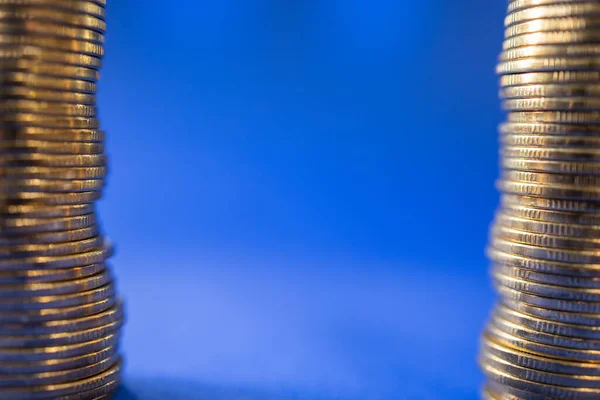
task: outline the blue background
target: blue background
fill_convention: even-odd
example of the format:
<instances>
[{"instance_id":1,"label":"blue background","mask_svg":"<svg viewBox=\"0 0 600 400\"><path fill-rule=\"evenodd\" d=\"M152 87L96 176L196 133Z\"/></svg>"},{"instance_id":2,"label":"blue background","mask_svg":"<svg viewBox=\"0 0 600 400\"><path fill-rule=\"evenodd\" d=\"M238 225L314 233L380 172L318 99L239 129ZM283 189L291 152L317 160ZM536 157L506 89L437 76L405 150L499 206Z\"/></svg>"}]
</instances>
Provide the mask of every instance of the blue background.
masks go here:
<instances>
[{"instance_id":1,"label":"blue background","mask_svg":"<svg viewBox=\"0 0 600 400\"><path fill-rule=\"evenodd\" d=\"M123 347L127 358L126 383L121 399L428 399L476 399L483 379L476 365L477 339L494 298L488 279L484 249L497 198L494 182L497 172L497 125L501 119L494 68L503 33L504 1L379 0L113 1L109 1L106 54L99 94L101 120L107 132L112 175L100 210L105 230L118 246L114 264L129 315Z\"/></svg>"}]
</instances>

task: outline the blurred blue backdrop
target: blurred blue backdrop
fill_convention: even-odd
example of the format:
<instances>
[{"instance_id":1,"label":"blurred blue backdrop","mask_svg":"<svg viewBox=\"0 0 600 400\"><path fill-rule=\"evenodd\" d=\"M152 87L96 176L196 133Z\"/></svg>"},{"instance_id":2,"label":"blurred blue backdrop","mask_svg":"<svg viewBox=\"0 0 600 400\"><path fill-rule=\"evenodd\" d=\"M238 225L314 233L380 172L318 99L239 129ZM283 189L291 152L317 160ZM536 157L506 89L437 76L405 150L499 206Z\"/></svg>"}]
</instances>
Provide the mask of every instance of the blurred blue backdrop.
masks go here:
<instances>
[{"instance_id":1,"label":"blurred blue backdrop","mask_svg":"<svg viewBox=\"0 0 600 400\"><path fill-rule=\"evenodd\" d=\"M107 52L99 94L101 119L107 132L111 171L108 188L100 209L106 231L118 245L114 265L130 312L124 347L127 356L126 391L121 398L218 399L476 399L482 378L476 364L477 338L493 300L483 249L498 196L493 184L497 173L497 125L501 119L494 65L501 47L505 1L373 0L233 1L181 0L177 2L111 0L108 6Z\"/></svg>"}]
</instances>

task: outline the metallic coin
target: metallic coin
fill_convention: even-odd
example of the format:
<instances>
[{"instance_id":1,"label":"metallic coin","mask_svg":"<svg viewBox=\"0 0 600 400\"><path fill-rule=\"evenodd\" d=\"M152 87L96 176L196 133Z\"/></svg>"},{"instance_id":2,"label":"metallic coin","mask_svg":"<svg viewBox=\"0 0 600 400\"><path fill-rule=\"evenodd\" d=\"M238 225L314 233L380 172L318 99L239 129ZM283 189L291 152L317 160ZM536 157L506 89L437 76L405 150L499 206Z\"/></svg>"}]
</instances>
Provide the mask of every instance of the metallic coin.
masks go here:
<instances>
[{"instance_id":1,"label":"metallic coin","mask_svg":"<svg viewBox=\"0 0 600 400\"><path fill-rule=\"evenodd\" d=\"M508 193L521 195L542 197L558 199L564 199L585 200L596 201L600 200L600 193L599 188L580 189L576 186L560 185L551 186L532 183L526 183L502 180L498 180L497 185L498 189Z\"/></svg>"},{"instance_id":2,"label":"metallic coin","mask_svg":"<svg viewBox=\"0 0 600 400\"><path fill-rule=\"evenodd\" d=\"M36 324L43 323L49 321L62 320L66 320L94 315L110 308L117 304L117 300L113 297L109 297L83 304L68 307L52 308L42 308L25 310L5 311L0 312L0 325L11 324L25 324L23 323Z\"/></svg>"},{"instance_id":3,"label":"metallic coin","mask_svg":"<svg viewBox=\"0 0 600 400\"><path fill-rule=\"evenodd\" d=\"M600 97L600 85L588 84L531 84L533 85L513 86L501 88L499 94L501 98L515 99L520 98L552 98L556 97L560 98L569 97ZM537 129L537 124L533 126Z\"/></svg>"},{"instance_id":4,"label":"metallic coin","mask_svg":"<svg viewBox=\"0 0 600 400\"><path fill-rule=\"evenodd\" d=\"M600 238L583 238L558 235L554 235L547 233L530 232L497 224L490 232L496 237L512 242L520 243L535 246L558 249L567 249L576 251L593 250L600 249ZM543 228L546 224L542 223L537 223Z\"/></svg>"},{"instance_id":5,"label":"metallic coin","mask_svg":"<svg viewBox=\"0 0 600 400\"><path fill-rule=\"evenodd\" d=\"M19 388L7 388L3 390L3 395L6 400L19 400L25 398L33 400L44 399L55 399L64 398L58 396L63 396L72 395L100 388L118 379L121 367L121 363L119 360L115 365L106 371L92 377L72 382L53 385L45 385L32 387L26 386ZM77 397L71 397L72 400Z\"/></svg>"},{"instance_id":6,"label":"metallic coin","mask_svg":"<svg viewBox=\"0 0 600 400\"><path fill-rule=\"evenodd\" d=\"M105 239L101 236L96 236L91 238L75 241L59 243L41 244L33 244L10 246L0 246L0 260L16 260L20 258L31 257L55 257L81 253L102 247ZM0 288L0 293L3 291Z\"/></svg>"},{"instance_id":7,"label":"metallic coin","mask_svg":"<svg viewBox=\"0 0 600 400\"><path fill-rule=\"evenodd\" d=\"M581 98L572 97L568 98L541 98L519 99L509 99L502 102L503 109L510 111L536 111L540 110L555 111L567 111L571 110L578 111L596 110L600 109L600 99L588 98Z\"/></svg>"},{"instance_id":8,"label":"metallic coin","mask_svg":"<svg viewBox=\"0 0 600 400\"><path fill-rule=\"evenodd\" d=\"M56 397L56 400L86 400L90 399L99 400L107 400L112 399L115 395L119 386L120 382L118 374L114 379L102 386L91 390L64 396Z\"/></svg>"},{"instance_id":9,"label":"metallic coin","mask_svg":"<svg viewBox=\"0 0 600 400\"><path fill-rule=\"evenodd\" d=\"M499 126L500 133L504 135L515 134L532 134L555 135L563 136L562 135L590 137L597 137L600 135L596 126L576 125L553 124L533 123L504 123Z\"/></svg>"},{"instance_id":10,"label":"metallic coin","mask_svg":"<svg viewBox=\"0 0 600 400\"><path fill-rule=\"evenodd\" d=\"M119 334L111 334L100 339L86 342L51 347L29 348L18 349L4 348L0 349L0 363L15 362L21 362L28 363L77 357L100 351L111 346L117 346L119 342Z\"/></svg>"},{"instance_id":11,"label":"metallic coin","mask_svg":"<svg viewBox=\"0 0 600 400\"><path fill-rule=\"evenodd\" d=\"M2 179L2 184L0 187L0 193L7 195L14 193L25 192L65 193L70 192L86 192L103 190L104 184L104 180L100 179L80 180L56 180L34 179L26 179L10 180Z\"/></svg>"},{"instance_id":12,"label":"metallic coin","mask_svg":"<svg viewBox=\"0 0 600 400\"><path fill-rule=\"evenodd\" d=\"M104 53L103 46L90 42L72 39L62 39L51 37L42 37L30 35L0 35L0 45L28 45L55 50L70 51L97 57L102 57Z\"/></svg>"},{"instance_id":13,"label":"metallic coin","mask_svg":"<svg viewBox=\"0 0 600 400\"><path fill-rule=\"evenodd\" d=\"M4 324L0 325L2 330L2 335L13 336L22 336L41 335L58 333L75 332L87 330L122 321L124 317L121 303L117 303L115 307L105 310L99 314L68 320L56 320L52 321L18 324Z\"/></svg>"},{"instance_id":14,"label":"metallic coin","mask_svg":"<svg viewBox=\"0 0 600 400\"><path fill-rule=\"evenodd\" d=\"M498 305L495 309L495 316L499 316L503 319L519 325L527 327L537 332L541 332L564 337L590 340L589 344L594 346L594 350L600 349L600 330L597 326L575 325L543 319L513 310L502 305Z\"/></svg>"},{"instance_id":15,"label":"metallic coin","mask_svg":"<svg viewBox=\"0 0 600 400\"><path fill-rule=\"evenodd\" d=\"M41 62L59 63L60 64L80 66L84 67L97 69L101 67L102 63L102 59L92 56L76 53L47 49L43 49L33 46L0 45L0 58L22 59L35 60Z\"/></svg>"},{"instance_id":16,"label":"metallic coin","mask_svg":"<svg viewBox=\"0 0 600 400\"><path fill-rule=\"evenodd\" d=\"M28 234L32 234L59 231L64 231L85 228L93 226L97 223L96 214L86 214L69 217L59 218L4 218L0 219L0 233L5 235Z\"/></svg>"},{"instance_id":17,"label":"metallic coin","mask_svg":"<svg viewBox=\"0 0 600 400\"><path fill-rule=\"evenodd\" d=\"M561 360L556 360L540 356L533 355L503 346L492 341L484 339L481 344L481 349L484 360L489 355L506 361L511 364L526 368L559 374L576 375L588 375L600 379L600 364L576 362Z\"/></svg>"},{"instance_id":18,"label":"metallic coin","mask_svg":"<svg viewBox=\"0 0 600 400\"><path fill-rule=\"evenodd\" d=\"M98 374L104 371L117 362L121 358L117 355L113 355L97 363L69 370L47 372L22 375L0 375L0 388L22 387L27 386L49 385L62 384L87 378Z\"/></svg>"},{"instance_id":19,"label":"metallic coin","mask_svg":"<svg viewBox=\"0 0 600 400\"><path fill-rule=\"evenodd\" d=\"M102 33L92 30L79 27L66 26L61 24L38 20L22 20L14 19L12 20L0 20L0 33L3 34L35 35L57 37L63 39L73 39L92 42L98 44L104 43L104 36Z\"/></svg>"},{"instance_id":20,"label":"metallic coin","mask_svg":"<svg viewBox=\"0 0 600 400\"><path fill-rule=\"evenodd\" d=\"M29 298L44 296L57 296L93 290L103 286L111 282L112 278L109 272L105 270L99 274L74 280L58 282L42 282L18 284L8 284L0 285L0 296L3 301L22 297Z\"/></svg>"},{"instance_id":21,"label":"metallic coin","mask_svg":"<svg viewBox=\"0 0 600 400\"><path fill-rule=\"evenodd\" d=\"M587 57L583 58L548 57L546 57L548 58L532 58L504 61L499 63L496 68L496 72L501 75L506 74L525 73L551 71L565 71L563 70L574 71L597 70L600 66L600 58L596 59Z\"/></svg>"},{"instance_id":22,"label":"metallic coin","mask_svg":"<svg viewBox=\"0 0 600 400\"><path fill-rule=\"evenodd\" d=\"M0 180L8 182L13 181L21 181L31 179L56 180L95 180L104 179L107 173L106 167L103 166L99 167L69 168L26 167L13 167L3 168L0 172ZM87 147L89 144L85 144L81 147ZM95 146L93 143L91 146ZM81 144L76 145L80 146Z\"/></svg>"},{"instance_id":23,"label":"metallic coin","mask_svg":"<svg viewBox=\"0 0 600 400\"><path fill-rule=\"evenodd\" d=\"M14 271L0 273L0 285L28 284L37 283L42 283L62 281L77 280L101 273L107 269L106 264L102 263L66 269L50 270L44 270L46 269L36 270Z\"/></svg>"},{"instance_id":24,"label":"metallic coin","mask_svg":"<svg viewBox=\"0 0 600 400\"><path fill-rule=\"evenodd\" d=\"M72 168L81 167L96 167L106 165L107 159L105 155L101 154L85 154L63 155L51 155L45 154L33 153L31 154L14 154L4 155L0 160L0 167L25 166L39 166L52 168L61 167L68 167Z\"/></svg>"},{"instance_id":25,"label":"metallic coin","mask_svg":"<svg viewBox=\"0 0 600 400\"><path fill-rule=\"evenodd\" d=\"M87 94L94 94L96 90L96 84L93 82L85 80L68 78L60 78L52 76L44 76L25 72L11 71L0 71L0 82L3 82L3 86L16 86L20 85L25 86L31 89L37 89L58 90L70 92L75 92Z\"/></svg>"},{"instance_id":26,"label":"metallic coin","mask_svg":"<svg viewBox=\"0 0 600 400\"><path fill-rule=\"evenodd\" d=\"M45 218L61 218L85 215L94 212L95 208L93 204L81 204L58 206L23 205L23 204L7 204L3 205L0 205L0 218L18 218L34 219Z\"/></svg>"},{"instance_id":27,"label":"metallic coin","mask_svg":"<svg viewBox=\"0 0 600 400\"><path fill-rule=\"evenodd\" d=\"M600 161L600 149L590 148L581 148L545 147L541 148L537 147L520 147L504 146L501 150L502 155L509 158L515 158L541 160L562 161L593 162Z\"/></svg>"},{"instance_id":28,"label":"metallic coin","mask_svg":"<svg viewBox=\"0 0 600 400\"><path fill-rule=\"evenodd\" d=\"M586 124L595 125L600 124L600 112L591 111L587 112L567 111L538 111L534 112L513 112L508 114L508 121L519 123L554 123L577 124Z\"/></svg>"},{"instance_id":29,"label":"metallic coin","mask_svg":"<svg viewBox=\"0 0 600 400\"><path fill-rule=\"evenodd\" d=\"M18 260L0 260L0 271L6 271L18 269L40 269L40 267L54 269L69 268L99 263L103 262L111 256L113 251L111 245L105 241L104 247L99 249L95 249L88 252L68 255L51 257L43 257L43 256L23 258ZM3 307L0 303L0 309Z\"/></svg>"},{"instance_id":30,"label":"metallic coin","mask_svg":"<svg viewBox=\"0 0 600 400\"><path fill-rule=\"evenodd\" d=\"M68 130L51 128L33 127L9 127L0 125L0 141L14 140L13 141L23 140L27 141L32 140L51 142L60 142L59 145L62 144L68 146L73 142L82 142L101 143L104 139L104 132L96 130L88 130L76 129Z\"/></svg>"},{"instance_id":31,"label":"metallic coin","mask_svg":"<svg viewBox=\"0 0 600 400\"><path fill-rule=\"evenodd\" d=\"M561 285L561 286L552 285L526 280L512 276L502 274L499 270L493 270L492 276L496 283L514 290L551 299L562 299L572 301L600 302L600 289L586 288L575 288Z\"/></svg>"},{"instance_id":32,"label":"metallic coin","mask_svg":"<svg viewBox=\"0 0 600 400\"><path fill-rule=\"evenodd\" d=\"M500 295L511 301L520 302L539 307L559 311L566 311L575 313L592 314L596 314L600 313L600 303L594 302L573 301L543 297L514 289L508 286L504 285L495 279L493 282L496 290Z\"/></svg>"},{"instance_id":33,"label":"metallic coin","mask_svg":"<svg viewBox=\"0 0 600 400\"><path fill-rule=\"evenodd\" d=\"M22 59L16 59L0 58L0 67L3 73L12 71L15 72L22 72L39 75L71 79L75 79L93 82L99 80L99 73L97 69L79 66L71 66L58 63L54 63L42 62L38 60ZM11 81L3 82L6 86ZM2 33L0 24L0 34Z\"/></svg>"},{"instance_id":34,"label":"metallic coin","mask_svg":"<svg viewBox=\"0 0 600 400\"><path fill-rule=\"evenodd\" d=\"M103 360L116 355L118 350L117 346L110 346L98 351L69 358L44 360L40 361L26 362L0 362L0 375L19 374L31 374L66 370L78 368L98 363Z\"/></svg>"},{"instance_id":35,"label":"metallic coin","mask_svg":"<svg viewBox=\"0 0 600 400\"><path fill-rule=\"evenodd\" d=\"M542 319L566 324L575 325L600 326L600 314L578 313L552 310L534 306L524 303L503 299L502 304L509 308L518 312Z\"/></svg>"},{"instance_id":36,"label":"metallic coin","mask_svg":"<svg viewBox=\"0 0 600 400\"><path fill-rule=\"evenodd\" d=\"M600 5L593 2L591 3L577 3L573 4L565 3L540 6L531 7L526 9L516 11L508 14L505 20L505 26L510 26L517 23L545 18L569 17L578 16L584 16L588 17L595 16L600 16Z\"/></svg>"},{"instance_id":37,"label":"metallic coin","mask_svg":"<svg viewBox=\"0 0 600 400\"><path fill-rule=\"evenodd\" d=\"M0 347L12 348L35 347L43 347L67 344L86 342L102 338L109 334L117 332L122 325L122 321L118 321L101 326L81 331L44 334L42 335L38 334L23 336L16 336L0 335Z\"/></svg>"},{"instance_id":38,"label":"metallic coin","mask_svg":"<svg viewBox=\"0 0 600 400\"><path fill-rule=\"evenodd\" d=\"M50 245L71 242L77 242L86 239L90 239L98 236L100 231L97 225L78 229L64 231L40 233L31 235L6 236L0 235L0 248L4 248L13 249L19 246L46 245Z\"/></svg>"},{"instance_id":39,"label":"metallic coin","mask_svg":"<svg viewBox=\"0 0 600 400\"><path fill-rule=\"evenodd\" d=\"M559 135L553 135L533 134L529 135L521 134L508 134L504 135L500 135L500 143L510 148L513 147L543 147L554 148L558 147L565 148L565 147L572 148L600 148L600 137L596 137L576 135L570 135L566 134L558 136Z\"/></svg>"},{"instance_id":40,"label":"metallic coin","mask_svg":"<svg viewBox=\"0 0 600 400\"><path fill-rule=\"evenodd\" d=\"M55 154L59 155L63 154L68 155L80 155L102 154L104 150L104 145L100 143L86 142L82 142L62 143L54 141L21 140L7 141L2 141L0 138L0 155L11 154L29 154L33 153L54 155Z\"/></svg>"},{"instance_id":41,"label":"metallic coin","mask_svg":"<svg viewBox=\"0 0 600 400\"><path fill-rule=\"evenodd\" d=\"M600 72L592 71L558 71L554 72L534 72L503 75L500 78L500 86L502 87L521 86L531 84L576 84L586 83L597 84L600 77ZM599 54L600 56L600 46L598 46Z\"/></svg>"},{"instance_id":42,"label":"metallic coin","mask_svg":"<svg viewBox=\"0 0 600 400\"><path fill-rule=\"evenodd\" d=\"M103 286L80 292L75 292L66 294L50 296L37 296L6 298L0 304L0 309L4 315L4 311L15 311L38 310L57 308L75 307L84 304L95 303L114 295L114 288L112 284L108 284Z\"/></svg>"},{"instance_id":43,"label":"metallic coin","mask_svg":"<svg viewBox=\"0 0 600 400\"><path fill-rule=\"evenodd\" d=\"M506 50L520 47L538 45L576 44L581 43L583 44L596 43L600 42L600 31L594 30L587 30L583 31L562 31L540 32L520 35L506 39L503 44L503 49Z\"/></svg>"},{"instance_id":44,"label":"metallic coin","mask_svg":"<svg viewBox=\"0 0 600 400\"><path fill-rule=\"evenodd\" d=\"M490 242L493 247L498 250L536 259L569 263L591 264L600 263L600 253L593 251L559 249L536 246L513 242L496 237L493 237Z\"/></svg>"},{"instance_id":45,"label":"metallic coin","mask_svg":"<svg viewBox=\"0 0 600 400\"><path fill-rule=\"evenodd\" d=\"M512 203L509 201L502 200L502 214L525 220L531 220L541 222L545 222L572 225L588 225L597 226L600 230L600 215L587 213L566 212L557 210L544 210Z\"/></svg>"},{"instance_id":46,"label":"metallic coin","mask_svg":"<svg viewBox=\"0 0 600 400\"><path fill-rule=\"evenodd\" d=\"M39 8L43 8L47 7L53 9L57 9L69 12L74 12L88 14L103 19L105 18L105 10L104 8L105 4L100 4L95 1L72 1L58 2L51 0L0 0L0 6L12 6L16 7L21 6L36 6Z\"/></svg>"},{"instance_id":47,"label":"metallic coin","mask_svg":"<svg viewBox=\"0 0 600 400\"><path fill-rule=\"evenodd\" d=\"M502 195L502 203L511 204L538 208L543 209L571 212L590 213L596 213L600 211L600 203L596 202L588 201L564 200L560 199L548 199L537 197L517 195L508 193Z\"/></svg>"},{"instance_id":48,"label":"metallic coin","mask_svg":"<svg viewBox=\"0 0 600 400\"><path fill-rule=\"evenodd\" d=\"M47 205L67 205L76 204L91 203L97 200L102 196L101 191L96 191L92 192L72 193L52 193L30 192L25 192L6 194L0 193L0 204L6 204L9 202L21 202L25 204L31 203Z\"/></svg>"},{"instance_id":49,"label":"metallic coin","mask_svg":"<svg viewBox=\"0 0 600 400\"><path fill-rule=\"evenodd\" d=\"M493 263L491 267L491 274L498 274L523 280L556 286L563 286L577 288L581 288L600 289L600 277L590 277L568 276L545 273L512 266L504 264Z\"/></svg>"},{"instance_id":50,"label":"metallic coin","mask_svg":"<svg viewBox=\"0 0 600 400\"><path fill-rule=\"evenodd\" d=\"M91 29L103 33L106 29L106 24L102 19L89 15L80 15L59 10L49 9L34 6L30 7L23 6L17 7L6 5L0 5L0 20L23 19L48 21L70 26L82 27L87 29Z\"/></svg>"},{"instance_id":51,"label":"metallic coin","mask_svg":"<svg viewBox=\"0 0 600 400\"><path fill-rule=\"evenodd\" d=\"M501 167L505 169L538 172L554 173L561 174L600 175L600 163L588 162L566 161L541 160L503 157L501 161Z\"/></svg>"},{"instance_id":52,"label":"metallic coin","mask_svg":"<svg viewBox=\"0 0 600 400\"><path fill-rule=\"evenodd\" d=\"M572 44L568 45L558 44L556 45L539 45L525 46L516 48L508 49L502 52L499 57L499 61L506 61L530 58L547 57L596 57L600 56L600 46L593 44ZM560 76L563 72L572 79L573 72L576 76L578 72L561 71Z\"/></svg>"},{"instance_id":53,"label":"metallic coin","mask_svg":"<svg viewBox=\"0 0 600 400\"><path fill-rule=\"evenodd\" d=\"M530 341L550 346L561 348L569 348L574 349L599 351L600 347L600 341L592 339L587 339L574 337L570 337L557 334L544 332L536 328L512 321L507 319L495 312L492 318L492 323L499 329L511 335L524 338Z\"/></svg>"},{"instance_id":54,"label":"metallic coin","mask_svg":"<svg viewBox=\"0 0 600 400\"><path fill-rule=\"evenodd\" d=\"M541 260L522 256L512 253L508 253L492 248L488 247L487 254L489 258L498 263L512 266L518 268L552 274L582 277L596 277L600 271L600 264L579 264L565 263L553 261Z\"/></svg>"},{"instance_id":55,"label":"metallic coin","mask_svg":"<svg viewBox=\"0 0 600 400\"><path fill-rule=\"evenodd\" d=\"M514 25L507 28L505 32L505 38L526 34L538 32L555 31L573 31L600 28L600 18L588 17L575 17L571 18L565 17L566 18L543 19L537 19Z\"/></svg>"},{"instance_id":56,"label":"metallic coin","mask_svg":"<svg viewBox=\"0 0 600 400\"><path fill-rule=\"evenodd\" d=\"M96 96L90 94L71 92L67 92L55 90L50 90L30 88L23 86L5 86L0 88L0 97L7 99L25 99L38 101L57 102L71 104L75 104L96 105Z\"/></svg>"},{"instance_id":57,"label":"metallic coin","mask_svg":"<svg viewBox=\"0 0 600 400\"><path fill-rule=\"evenodd\" d=\"M552 173L554 174L538 172L531 172L515 170L507 170L502 172L501 178L512 181L537 183L547 185L587 186L600 186L600 177L585 175L561 174Z\"/></svg>"},{"instance_id":58,"label":"metallic coin","mask_svg":"<svg viewBox=\"0 0 600 400\"><path fill-rule=\"evenodd\" d=\"M42 102L29 100L13 99L14 100L7 99L0 102L0 113L34 113L42 115L55 116L91 117L95 117L97 114L96 106L92 106L77 104L68 104L48 102Z\"/></svg>"},{"instance_id":59,"label":"metallic coin","mask_svg":"<svg viewBox=\"0 0 600 400\"><path fill-rule=\"evenodd\" d=\"M498 328L492 321L487 327L484 333L489 339L508 347L529 353L559 359L586 362L591 362L598 363L600 360L600 351L571 349L540 343L525 338L536 333L527 328L519 327L513 324L516 334L507 333ZM524 337L519 336L522 334Z\"/></svg>"},{"instance_id":60,"label":"metallic coin","mask_svg":"<svg viewBox=\"0 0 600 400\"><path fill-rule=\"evenodd\" d=\"M0 123L11 124L16 124L32 126L74 129L90 129L95 130L99 128L99 121L94 118L70 116L47 115L28 112L17 112L19 113L0 114Z\"/></svg>"}]
</instances>

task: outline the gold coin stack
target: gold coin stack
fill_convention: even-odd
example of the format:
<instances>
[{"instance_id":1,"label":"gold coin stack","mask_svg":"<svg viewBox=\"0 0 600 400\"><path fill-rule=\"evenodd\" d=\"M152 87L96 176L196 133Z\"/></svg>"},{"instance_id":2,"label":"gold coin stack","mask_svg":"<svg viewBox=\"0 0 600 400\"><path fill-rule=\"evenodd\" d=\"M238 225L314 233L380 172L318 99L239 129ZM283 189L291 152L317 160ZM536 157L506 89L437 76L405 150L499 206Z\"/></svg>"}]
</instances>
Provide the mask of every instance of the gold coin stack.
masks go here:
<instances>
[{"instance_id":1,"label":"gold coin stack","mask_svg":"<svg viewBox=\"0 0 600 400\"><path fill-rule=\"evenodd\" d=\"M96 83L103 53L105 22L105 0L0 0L0 231L0 399L108 399L115 392L119 383L121 360L118 350L120 328L123 321L122 305L116 297L114 282L106 262L112 249L100 232L93 202L101 197L106 170L103 140L96 114Z\"/></svg>"},{"instance_id":2,"label":"gold coin stack","mask_svg":"<svg viewBox=\"0 0 600 400\"><path fill-rule=\"evenodd\" d=\"M484 399L600 399L600 1L514 0L509 2L504 45L497 70L501 77L501 96L508 120L500 126L501 158L501 175L498 184L502 199L491 232L488 255L492 261L491 276L500 298L490 318L481 342L480 363L488 379L483 390Z\"/></svg>"}]
</instances>

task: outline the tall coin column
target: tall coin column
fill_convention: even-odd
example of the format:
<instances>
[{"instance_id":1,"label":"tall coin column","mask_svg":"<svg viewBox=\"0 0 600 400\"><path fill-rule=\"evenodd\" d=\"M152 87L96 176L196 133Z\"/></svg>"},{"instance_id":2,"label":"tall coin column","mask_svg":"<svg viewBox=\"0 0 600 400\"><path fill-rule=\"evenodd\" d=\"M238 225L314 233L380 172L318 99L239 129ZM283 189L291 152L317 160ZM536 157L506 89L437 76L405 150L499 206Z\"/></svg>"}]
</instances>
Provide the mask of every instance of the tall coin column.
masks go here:
<instances>
[{"instance_id":1,"label":"tall coin column","mask_svg":"<svg viewBox=\"0 0 600 400\"><path fill-rule=\"evenodd\" d=\"M509 2L506 20L506 37L498 68L501 79L501 97L508 114L506 122L500 126L501 174L498 184L503 196L492 229L488 252L492 261L491 275L500 298L483 335L480 354L480 363L488 379L482 396L486 399L600 399L600 1L513 0Z\"/></svg>"},{"instance_id":2,"label":"tall coin column","mask_svg":"<svg viewBox=\"0 0 600 400\"><path fill-rule=\"evenodd\" d=\"M118 352L119 332L123 318L121 305L115 296L114 282L106 262L112 250L100 231L93 202L100 198L106 172L103 138L96 115L96 82L103 52L105 0L0 0L0 204L0 399L106 399L114 393L119 383L121 360Z\"/></svg>"}]
</instances>

